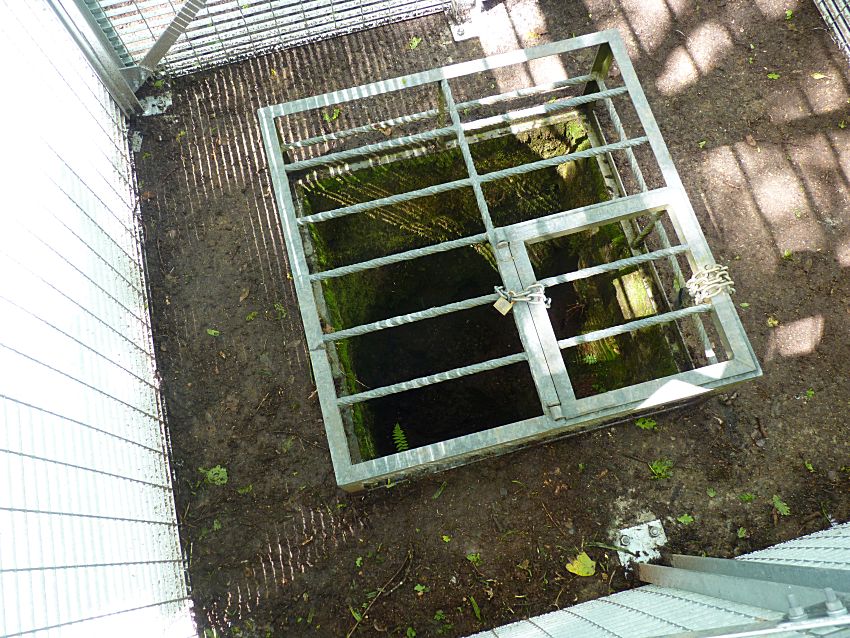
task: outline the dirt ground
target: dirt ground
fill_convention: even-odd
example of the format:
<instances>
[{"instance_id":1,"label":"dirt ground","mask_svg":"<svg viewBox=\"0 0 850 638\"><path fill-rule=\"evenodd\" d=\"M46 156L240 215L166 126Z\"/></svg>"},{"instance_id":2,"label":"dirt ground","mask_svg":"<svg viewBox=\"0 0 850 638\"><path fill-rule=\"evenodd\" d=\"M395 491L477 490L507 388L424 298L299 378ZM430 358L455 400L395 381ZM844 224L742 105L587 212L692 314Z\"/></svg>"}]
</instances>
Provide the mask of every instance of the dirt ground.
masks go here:
<instances>
[{"instance_id":1,"label":"dirt ground","mask_svg":"<svg viewBox=\"0 0 850 638\"><path fill-rule=\"evenodd\" d=\"M267 56L171 82L175 104L168 114L138 121L145 143L137 156L157 352L169 419L180 524L199 624L229 636L347 636L368 605L354 636L461 636L632 586L611 551L595 544L612 544L610 531L654 516L663 519L672 550L727 558L850 519L850 446L848 442L850 326L850 113L847 66L811 2L763 0L622 2L527 0L485 3L485 38L453 44L444 16L428 17ZM256 108L321 92L612 27L619 28L716 258L730 266L742 319L766 374L727 396L657 418L656 430L640 430L633 421L354 497L336 489L257 125ZM582 549L598 562L595 576L576 577L564 567ZM672 459L672 478L651 481L648 461ZM201 470L220 465L228 470L226 485L205 481ZM785 516L774 505L774 495L791 509Z\"/></svg>"}]
</instances>

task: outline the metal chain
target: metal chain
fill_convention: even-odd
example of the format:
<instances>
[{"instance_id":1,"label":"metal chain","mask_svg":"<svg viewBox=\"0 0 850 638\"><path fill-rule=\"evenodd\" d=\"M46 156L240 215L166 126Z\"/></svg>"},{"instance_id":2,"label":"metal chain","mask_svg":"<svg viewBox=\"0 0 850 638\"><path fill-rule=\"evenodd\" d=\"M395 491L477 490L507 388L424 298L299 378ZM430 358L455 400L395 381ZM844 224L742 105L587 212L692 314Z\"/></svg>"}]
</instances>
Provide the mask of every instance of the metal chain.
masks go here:
<instances>
[{"instance_id":1,"label":"metal chain","mask_svg":"<svg viewBox=\"0 0 850 638\"><path fill-rule=\"evenodd\" d=\"M697 271L686 283L687 290L696 304L700 304L704 303L713 297L723 292L727 292L731 294L735 292L734 283L729 274L727 266L715 264L713 265L705 265L702 269Z\"/></svg>"},{"instance_id":2,"label":"metal chain","mask_svg":"<svg viewBox=\"0 0 850 638\"><path fill-rule=\"evenodd\" d=\"M548 309L551 305L551 299L546 297L544 284L539 283L533 283L524 289L518 292L511 290L507 290L503 287L496 285L495 290L498 295L510 303L523 302L537 304L543 304Z\"/></svg>"}]
</instances>

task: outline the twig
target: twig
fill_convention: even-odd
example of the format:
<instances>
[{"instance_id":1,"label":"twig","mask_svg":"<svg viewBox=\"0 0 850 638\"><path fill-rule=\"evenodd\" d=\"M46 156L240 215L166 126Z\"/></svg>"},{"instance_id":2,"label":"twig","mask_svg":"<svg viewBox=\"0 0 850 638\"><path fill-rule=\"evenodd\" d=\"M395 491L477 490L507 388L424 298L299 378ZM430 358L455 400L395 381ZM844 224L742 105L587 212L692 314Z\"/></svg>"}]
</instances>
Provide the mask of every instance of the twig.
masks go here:
<instances>
[{"instance_id":1,"label":"twig","mask_svg":"<svg viewBox=\"0 0 850 638\"><path fill-rule=\"evenodd\" d=\"M377 590L376 594L362 613L347 634L345 638L350 638L354 633L373 605L385 592L390 585L402 572L412 559L413 552L409 548L407 555L401 565L385 583Z\"/></svg>"},{"instance_id":2,"label":"twig","mask_svg":"<svg viewBox=\"0 0 850 638\"><path fill-rule=\"evenodd\" d=\"M263 398L260 402L255 410L255 415L259 410L263 404L268 398L270 396L270 392L268 392Z\"/></svg>"},{"instance_id":3,"label":"twig","mask_svg":"<svg viewBox=\"0 0 850 638\"><path fill-rule=\"evenodd\" d=\"M568 537L560 526L555 520L551 514L543 501L541 499L540 503L551 522L553 523L559 532L564 538L568 540Z\"/></svg>"}]
</instances>

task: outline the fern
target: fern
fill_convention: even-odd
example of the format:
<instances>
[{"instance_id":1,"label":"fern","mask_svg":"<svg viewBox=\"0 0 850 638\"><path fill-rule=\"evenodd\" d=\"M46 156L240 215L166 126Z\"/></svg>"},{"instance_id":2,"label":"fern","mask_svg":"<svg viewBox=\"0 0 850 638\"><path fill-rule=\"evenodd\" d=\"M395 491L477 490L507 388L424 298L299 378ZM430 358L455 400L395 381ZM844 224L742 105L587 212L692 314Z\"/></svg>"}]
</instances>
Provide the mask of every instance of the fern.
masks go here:
<instances>
[{"instance_id":1,"label":"fern","mask_svg":"<svg viewBox=\"0 0 850 638\"><path fill-rule=\"evenodd\" d=\"M398 452L402 452L409 449L409 445L407 440L406 435L399 423L396 423L393 430L392 437L395 445Z\"/></svg>"}]
</instances>

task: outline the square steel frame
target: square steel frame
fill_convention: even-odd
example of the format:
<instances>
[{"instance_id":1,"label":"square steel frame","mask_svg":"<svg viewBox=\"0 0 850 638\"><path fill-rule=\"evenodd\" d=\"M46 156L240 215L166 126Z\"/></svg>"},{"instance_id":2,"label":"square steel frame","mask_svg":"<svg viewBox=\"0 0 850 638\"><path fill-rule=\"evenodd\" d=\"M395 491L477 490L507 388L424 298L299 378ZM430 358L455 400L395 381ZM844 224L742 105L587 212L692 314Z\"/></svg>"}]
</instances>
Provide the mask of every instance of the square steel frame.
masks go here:
<instances>
[{"instance_id":1,"label":"square steel frame","mask_svg":"<svg viewBox=\"0 0 850 638\"><path fill-rule=\"evenodd\" d=\"M351 395L337 394L328 349L338 340L495 302L496 293L325 334L322 330L314 286L327 279L487 241L494 249L503 286L517 291L537 282L525 245L617 221L627 221L638 231L626 233L634 248L648 232L655 230L663 247L659 250L634 249L632 257L541 280L546 287L657 260L668 260L681 287L685 280L675 256L684 254L693 273L715 262L618 32L610 30L262 108L258 114L337 482L340 487L350 491L424 470L451 467L539 440L580 432L615 418L677 402L761 375L761 369L728 293L723 292L707 302L558 341L546 312L541 305L517 303L512 312L524 349L519 353ZM352 458L341 410L348 405L524 361L528 364L540 398L543 415L384 457L356 462ZM472 187L484 226L483 233L327 271L310 272L299 227L455 189ZM306 216L299 216L288 174L303 169L334 164L440 138L451 138L461 151L468 177L423 189ZM693 320L705 347L708 365L577 400L560 350L684 318ZM494 225L481 184L583 158L608 158L613 151L625 153L641 192L627 195L620 184L620 195L610 200L506 226ZM436 118L436 109L312 138L281 143L275 123L276 118L430 84L439 85L452 125L287 164L285 151L398 124ZM468 134L491 127L541 118L592 102L603 102L620 139L612 143L598 137L590 149L479 175L469 149ZM448 80L590 47L598 48L590 74L456 104ZM521 97L543 94L568 85L584 85L584 94L469 122L461 122L460 112ZM648 143L662 176L664 187L648 189L632 148ZM611 98L625 94L632 102L645 135L628 139ZM701 317L711 317L728 358L718 363ZM617 63L624 86L608 89L604 83L613 62ZM672 245L659 218L667 213L680 243ZM641 232L635 219L648 214L651 220Z\"/></svg>"}]
</instances>

